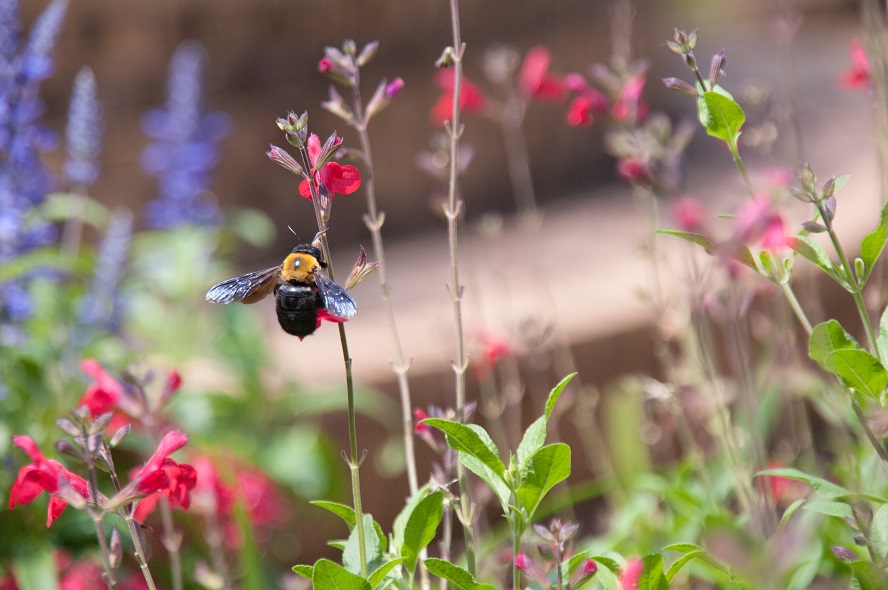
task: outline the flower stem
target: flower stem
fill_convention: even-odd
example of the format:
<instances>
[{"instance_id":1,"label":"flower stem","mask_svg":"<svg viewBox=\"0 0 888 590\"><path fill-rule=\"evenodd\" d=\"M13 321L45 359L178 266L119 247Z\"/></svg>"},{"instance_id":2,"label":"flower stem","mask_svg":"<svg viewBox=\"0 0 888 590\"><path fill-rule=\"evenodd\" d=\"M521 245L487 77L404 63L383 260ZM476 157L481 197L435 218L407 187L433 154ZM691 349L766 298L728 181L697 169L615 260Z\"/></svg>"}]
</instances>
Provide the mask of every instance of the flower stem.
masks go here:
<instances>
[{"instance_id":1,"label":"flower stem","mask_svg":"<svg viewBox=\"0 0 888 590\"><path fill-rule=\"evenodd\" d=\"M146 555L144 548L141 542L141 537L139 531L139 524L135 522L132 516L132 511L127 511L124 517L128 527L134 546L135 556L147 585L150 590L157 590L150 571L148 567Z\"/></svg>"},{"instance_id":2,"label":"flower stem","mask_svg":"<svg viewBox=\"0 0 888 590\"><path fill-rule=\"evenodd\" d=\"M182 590L182 574L181 559L179 551L181 544L181 535L177 534L174 528L172 513L168 497L161 497L158 503L160 511L163 529L163 537L162 542L169 555L172 583L174 590Z\"/></svg>"},{"instance_id":3,"label":"flower stem","mask_svg":"<svg viewBox=\"0 0 888 590\"><path fill-rule=\"evenodd\" d=\"M520 552L520 533L517 529L513 528L513 544L512 567L512 588L517 590L521 588L520 583L520 575L517 563L517 558Z\"/></svg>"},{"instance_id":4,"label":"flower stem","mask_svg":"<svg viewBox=\"0 0 888 590\"><path fill-rule=\"evenodd\" d=\"M353 380L352 371L352 360L349 354L346 330L343 322L338 322L338 326L346 379L350 455L348 460L352 483L353 505L356 520L355 527L358 536L359 556L361 575L366 578L368 574L359 474L359 469L362 459L358 458ZM326 234L327 225L321 211L319 202L320 198L317 188L311 177L306 177L312 194L312 202L320 235L321 248L327 263L327 272L331 280L335 280L332 259ZM305 148L301 148L303 161L310 162ZM306 170L311 168L306 166Z\"/></svg>"},{"instance_id":5,"label":"flower stem","mask_svg":"<svg viewBox=\"0 0 888 590\"><path fill-rule=\"evenodd\" d=\"M384 213L379 211L376 203L373 160L371 146L367 127L369 123L364 110L360 90L359 68L356 68L355 79L351 85L353 96L353 110L356 122L353 126L358 133L365 170L363 182L367 205L367 212L363 219L372 236L374 258L381 263L376 272L395 357L392 368L397 377L401 405L405 458L410 494L414 495L418 489L418 481L413 434L412 405L409 383L407 376L410 363L405 361L390 295L390 290L387 280L384 246L381 231L384 221Z\"/></svg>"},{"instance_id":6,"label":"flower stem","mask_svg":"<svg viewBox=\"0 0 888 590\"><path fill-rule=\"evenodd\" d=\"M452 118L448 125L450 137L450 158L448 202L444 212L447 218L452 283L449 287L453 305L456 336L456 357L452 364L455 375L455 386L457 419L461 422L465 422L466 387L465 378L468 364L465 349L462 314L462 299L463 289L459 279L459 265L457 239L457 220L463 203L457 198L457 190L459 167L459 142L463 129L460 123L460 102L462 83L462 60L465 48L461 38L458 0L449 0L453 41L452 49L453 87ZM472 513L465 466L457 459L457 476L459 484L461 519L464 530L466 564L468 572L473 575L476 571Z\"/></svg>"}]
</instances>

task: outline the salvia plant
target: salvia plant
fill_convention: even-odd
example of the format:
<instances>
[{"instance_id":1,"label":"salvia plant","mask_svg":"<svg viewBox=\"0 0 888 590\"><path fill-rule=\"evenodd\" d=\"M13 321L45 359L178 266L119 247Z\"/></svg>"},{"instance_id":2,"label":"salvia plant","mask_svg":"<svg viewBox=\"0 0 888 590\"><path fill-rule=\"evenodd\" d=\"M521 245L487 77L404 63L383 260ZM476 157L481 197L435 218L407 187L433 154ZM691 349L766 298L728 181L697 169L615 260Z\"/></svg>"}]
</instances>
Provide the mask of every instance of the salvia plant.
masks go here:
<instances>
[{"instance_id":1,"label":"salvia plant","mask_svg":"<svg viewBox=\"0 0 888 590\"><path fill-rule=\"evenodd\" d=\"M449 298L451 398L420 409L386 257L385 218L375 181L374 124L412 88L399 75L364 84L381 44L346 41L310 58L331 85L322 107L344 125L337 131L310 124L308 104L268 115L269 135L284 134L265 154L292 176L293 215L315 236L264 270L238 274L223 258L232 251L263 246L278 225L252 209L225 210L215 201L212 180L230 119L213 108L204 78L210 54L192 40L173 51L164 106L144 114L142 167L158 190L143 208L109 207L98 198L104 120L101 77L85 66L73 81L58 172L42 158L58 141L44 123L39 84L52 75L54 48L68 4L52 0L26 32L20 25L18 1L0 0L0 449L6 469L0 472L0 589L159 588L370 590L392 588L666 590L670 588L846 588L868 590L888 587L888 317L884 293L888 206L881 202L862 238L850 240L839 227L852 207L853 172L815 170L802 159L763 175L755 155L771 151L793 114L777 114L763 89L750 93L728 76L730 47L700 59L706 33L676 29L664 44L677 69L662 84L681 95L692 122L676 121L649 103L648 60L632 54L632 25L645 7L615 0L610 9L613 50L581 72L559 71L560 56L546 45L476 47L462 38L458 0L447 1L450 40L428 71L440 93L428 110L432 149L417 156L417 166L438 181L448 263L441 294ZM466 191L459 181L478 149L463 140L467 125L494 125L502 139L521 247L514 257L539 263L546 234L526 119L532 109L557 113L572 134L598 125L617 177L628 185L648 231L642 250L650 272L643 299L652 308L656 372L593 385L557 327L537 316L500 328L472 324L473 282L465 280ZM272 307L287 333L285 355L313 354L313 332L338 332L342 382L321 396L304 390L274 368L268 329L248 305L205 306L201 292L209 301ZM851 66L838 83L872 93L883 185L888 175L888 78L881 7L866 1L863 39L850 44ZM356 382L354 368L364 357L347 336L363 305L353 288L374 273L387 330L378 341L390 351L398 401ZM686 150L696 131L734 163L738 182L718 185L723 197L737 196L735 210L716 217L688 193ZM334 257L328 242L338 232L335 211L359 207L372 247L356 248L350 268ZM406 484L386 483L385 494L367 494L375 465L391 456L403 457ZM389 427L398 444L367 449L361 415ZM798 22L790 7L781 4L782 40L790 44ZM344 414L349 438L343 449L326 427ZM505 221L490 216L477 226L491 240L502 234ZM821 291L845 300L845 315L817 300ZM538 286L539 300L550 300L557 283L549 277Z\"/></svg>"}]
</instances>

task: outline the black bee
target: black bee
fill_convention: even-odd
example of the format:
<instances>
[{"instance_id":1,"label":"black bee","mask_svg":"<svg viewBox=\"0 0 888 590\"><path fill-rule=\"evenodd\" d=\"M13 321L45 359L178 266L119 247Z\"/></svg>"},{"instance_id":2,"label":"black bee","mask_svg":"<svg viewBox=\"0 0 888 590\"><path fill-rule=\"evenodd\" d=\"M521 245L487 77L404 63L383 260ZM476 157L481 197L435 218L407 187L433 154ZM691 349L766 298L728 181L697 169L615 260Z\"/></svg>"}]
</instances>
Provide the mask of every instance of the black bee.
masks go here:
<instances>
[{"instance_id":1,"label":"black bee","mask_svg":"<svg viewBox=\"0 0 888 590\"><path fill-rule=\"evenodd\" d=\"M355 301L344 288L335 283L319 270L327 267L320 249L308 244L295 247L281 265L260 271L249 273L222 281L211 288L205 296L208 301L225 304L236 302L251 304L260 301L273 292L275 296L278 320L283 330L302 339L316 330L323 319L339 322L351 319L356 314L357 308Z\"/></svg>"}]
</instances>

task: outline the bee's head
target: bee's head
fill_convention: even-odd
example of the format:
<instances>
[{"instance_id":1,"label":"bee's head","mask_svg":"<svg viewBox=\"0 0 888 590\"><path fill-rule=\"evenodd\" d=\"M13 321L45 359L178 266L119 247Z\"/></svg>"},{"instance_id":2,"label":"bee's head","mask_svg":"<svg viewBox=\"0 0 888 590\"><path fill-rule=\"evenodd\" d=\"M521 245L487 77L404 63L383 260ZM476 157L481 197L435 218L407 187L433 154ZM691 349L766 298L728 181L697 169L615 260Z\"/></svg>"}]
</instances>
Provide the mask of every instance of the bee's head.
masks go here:
<instances>
[{"instance_id":1,"label":"bee's head","mask_svg":"<svg viewBox=\"0 0 888 590\"><path fill-rule=\"evenodd\" d=\"M314 246L307 244L302 244L297 246L292 250L291 254L301 253L310 255L316 259L321 268L326 268L327 264L320 249Z\"/></svg>"}]
</instances>

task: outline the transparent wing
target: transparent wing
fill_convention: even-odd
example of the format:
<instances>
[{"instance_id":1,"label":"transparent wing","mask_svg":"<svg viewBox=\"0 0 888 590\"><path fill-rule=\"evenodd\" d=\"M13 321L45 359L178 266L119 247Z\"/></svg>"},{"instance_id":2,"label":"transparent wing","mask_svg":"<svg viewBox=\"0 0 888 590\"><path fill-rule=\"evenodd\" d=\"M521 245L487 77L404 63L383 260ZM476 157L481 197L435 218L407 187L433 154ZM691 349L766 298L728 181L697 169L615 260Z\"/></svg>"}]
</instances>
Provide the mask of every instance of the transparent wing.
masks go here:
<instances>
[{"instance_id":1,"label":"transparent wing","mask_svg":"<svg viewBox=\"0 0 888 590\"><path fill-rule=\"evenodd\" d=\"M325 275L318 271L314 273L315 282L322 296L327 313L332 316L346 320L350 319L355 316L357 309L357 304L344 288L335 283Z\"/></svg>"},{"instance_id":2,"label":"transparent wing","mask_svg":"<svg viewBox=\"0 0 888 590\"><path fill-rule=\"evenodd\" d=\"M234 302L240 302L251 304L261 300L272 293L282 267L277 266L260 271L249 273L228 279L213 286L206 294L206 299L211 302L227 304Z\"/></svg>"}]
</instances>

